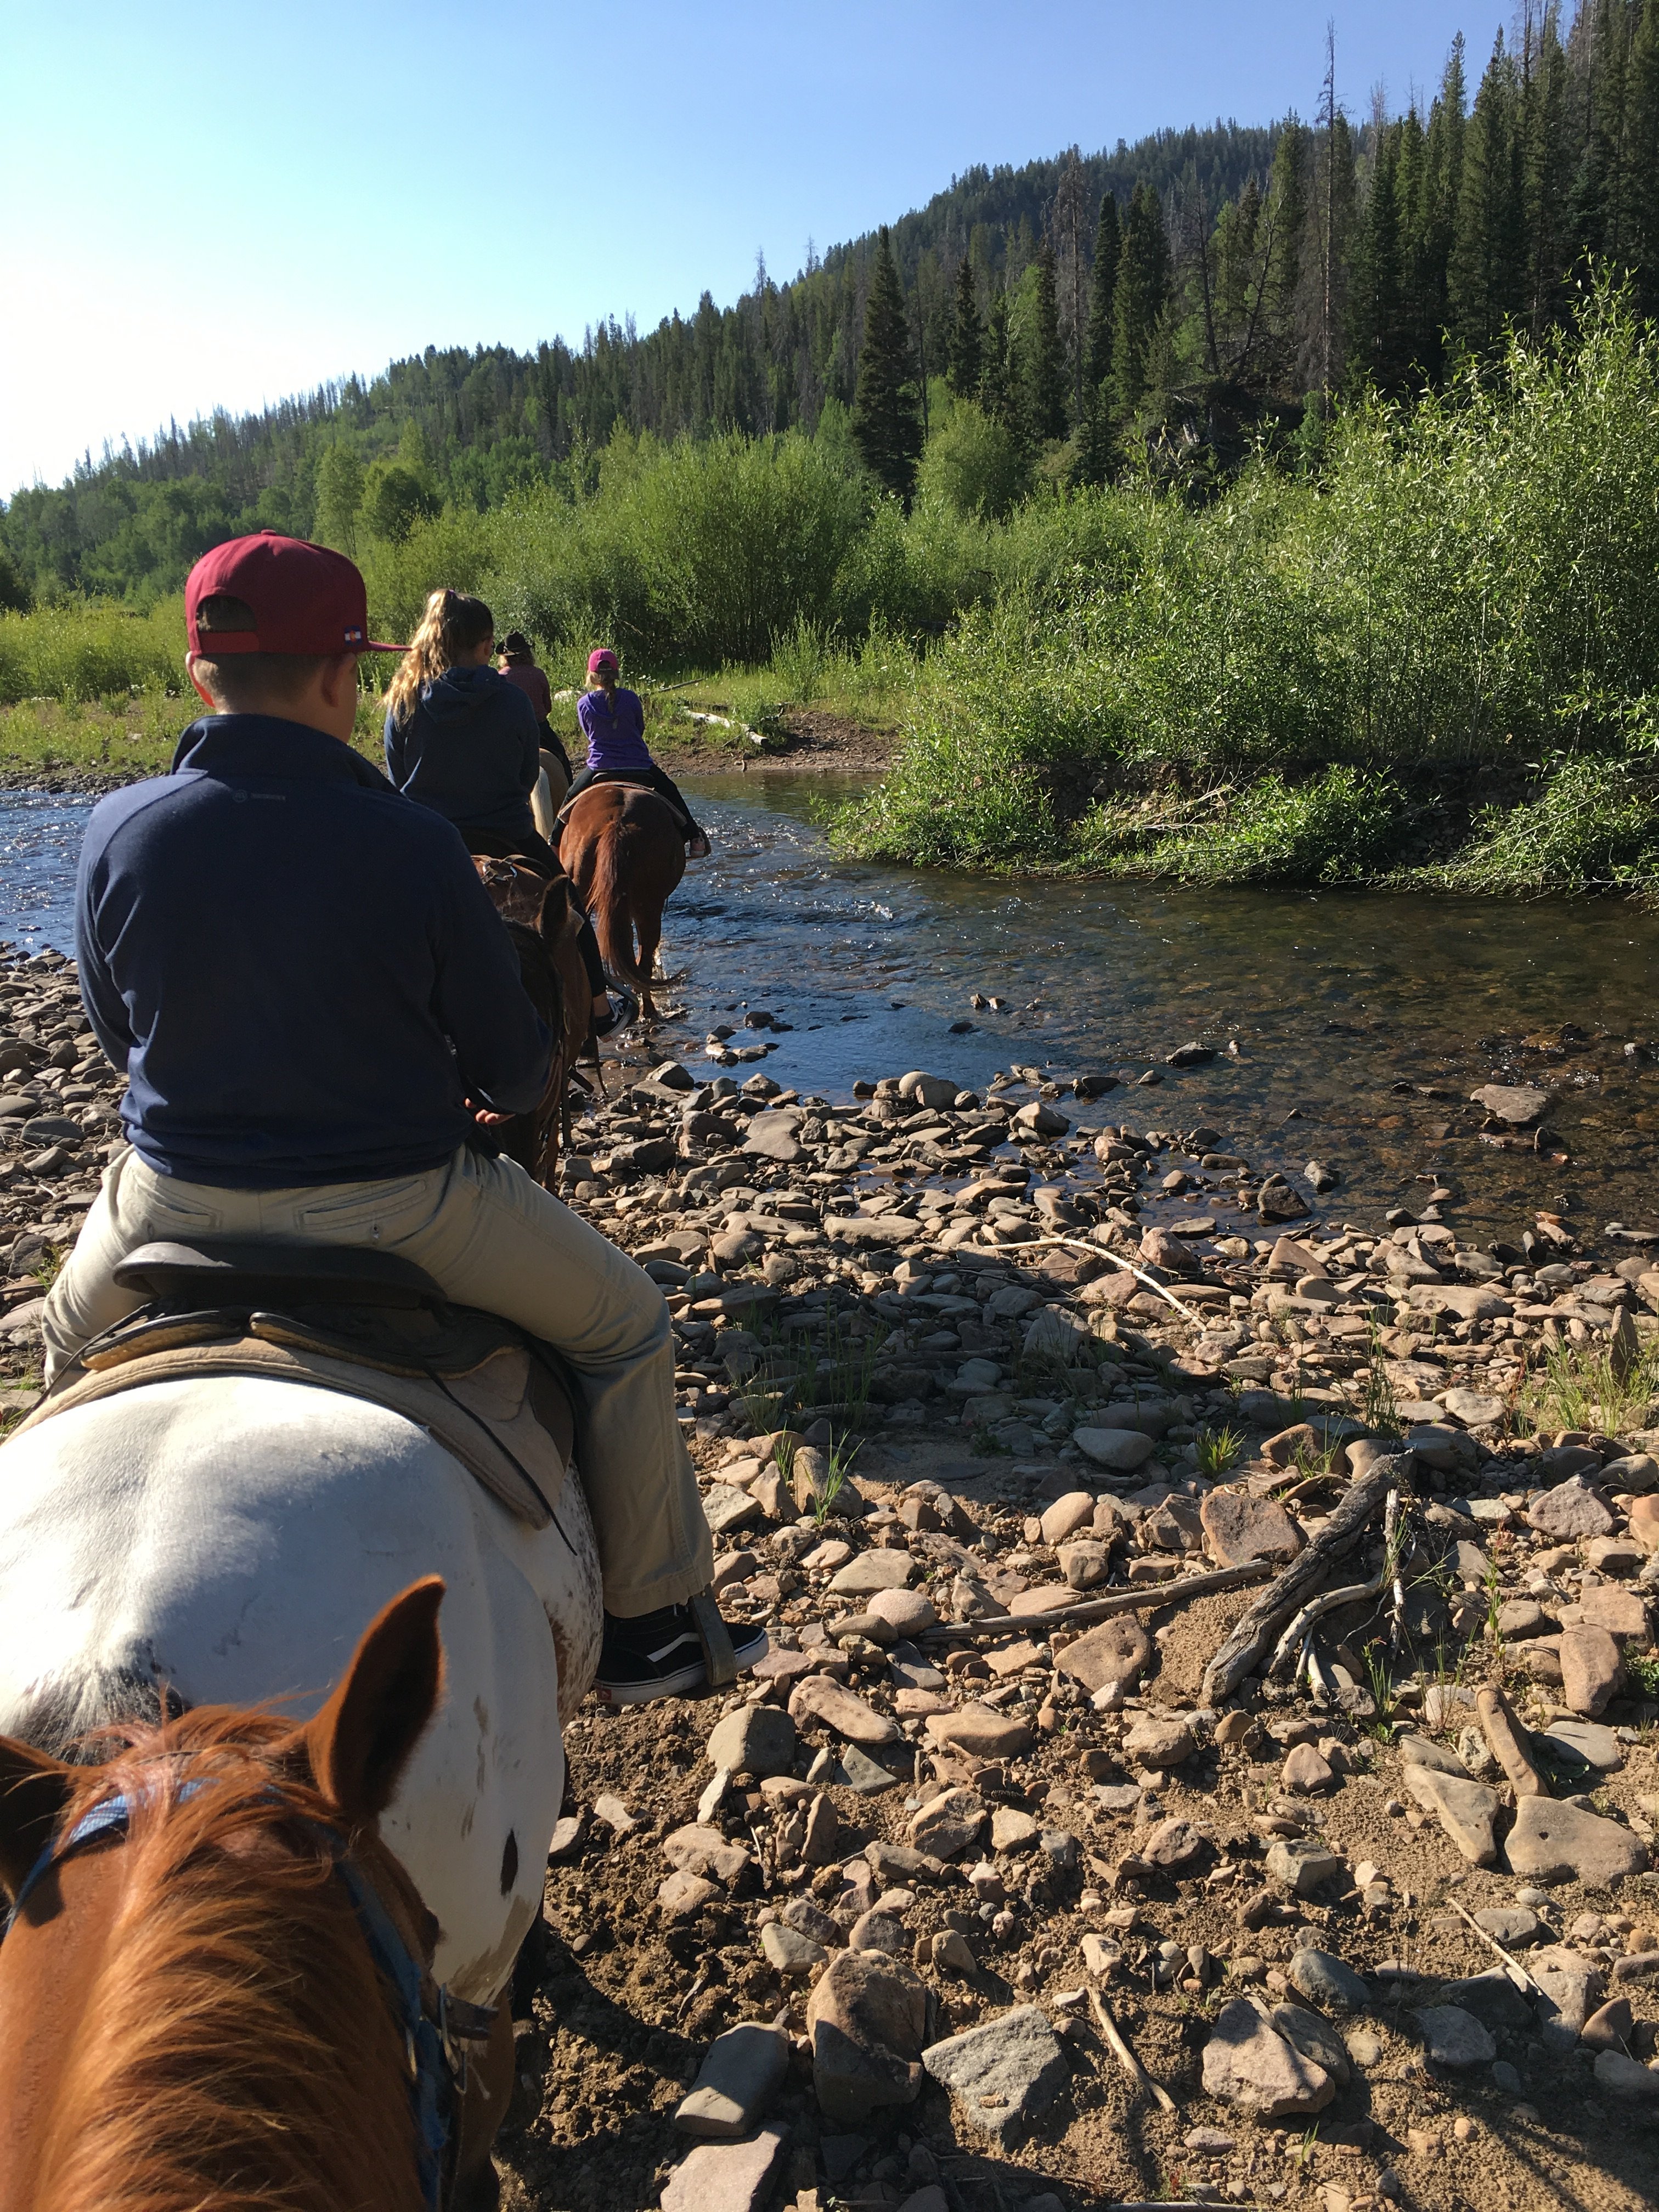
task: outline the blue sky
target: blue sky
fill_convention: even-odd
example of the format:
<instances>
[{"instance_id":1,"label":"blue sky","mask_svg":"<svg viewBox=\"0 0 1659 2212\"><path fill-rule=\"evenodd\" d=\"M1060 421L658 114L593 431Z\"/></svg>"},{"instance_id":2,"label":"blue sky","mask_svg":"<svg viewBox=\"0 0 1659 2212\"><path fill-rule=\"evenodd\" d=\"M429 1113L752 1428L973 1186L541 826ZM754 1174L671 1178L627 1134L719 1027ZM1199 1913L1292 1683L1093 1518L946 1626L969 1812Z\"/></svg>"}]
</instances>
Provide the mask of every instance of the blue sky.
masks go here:
<instances>
[{"instance_id":1,"label":"blue sky","mask_svg":"<svg viewBox=\"0 0 1659 2212\"><path fill-rule=\"evenodd\" d=\"M1357 119L1381 82L1393 108L1435 83L1460 26L1477 76L1504 10L1492 0L843 0L833 9L750 0L428 6L426 0L288 0L258 8L80 0L72 8L0 10L0 78L9 88L0 169L9 216L0 255L9 328L0 352L0 489L61 478L82 451L222 405L237 411L433 343L530 343L630 311L643 327L708 289L724 304L751 282L757 248L779 279L798 269L810 236L821 249L920 204L972 162L1007 163L1219 116L1252 123L1316 106L1327 15L1336 22L1340 97Z\"/></svg>"}]
</instances>

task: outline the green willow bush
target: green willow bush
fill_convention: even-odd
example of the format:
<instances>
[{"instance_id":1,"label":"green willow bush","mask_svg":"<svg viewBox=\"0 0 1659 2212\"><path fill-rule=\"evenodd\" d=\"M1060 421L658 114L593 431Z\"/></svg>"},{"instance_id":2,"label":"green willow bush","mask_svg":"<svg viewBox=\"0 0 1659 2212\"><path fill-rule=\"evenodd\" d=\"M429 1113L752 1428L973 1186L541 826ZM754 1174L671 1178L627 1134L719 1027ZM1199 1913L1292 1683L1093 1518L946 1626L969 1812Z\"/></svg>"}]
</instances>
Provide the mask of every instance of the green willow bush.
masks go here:
<instances>
[{"instance_id":1,"label":"green willow bush","mask_svg":"<svg viewBox=\"0 0 1659 2212\"><path fill-rule=\"evenodd\" d=\"M1044 516L1040 553L1023 575L1008 556L1029 507L1004 532L999 596L964 617L927 665L901 757L878 799L841 817L839 836L854 849L939 864L1079 865L1126 854L1126 821L1094 803L1117 790L1276 778L1238 813L1237 842L1207 832L1203 843L1250 872L1253 854L1282 850L1274 867L1327 880L1324 832L1289 825L1304 784L1308 823L1347 810L1357 841L1346 874L1387 867L1375 830L1398 813L1374 775L1428 776L1474 767L1547 778L1561 752L1622 756L1659 681L1659 341L1610 287L1586 300L1574 343L1549 354L1516 340L1498 368L1467 370L1448 393L1406 406L1365 400L1337 418L1318 481L1288 477L1260 459L1213 504L1196 511L1150 489L1060 504ZM1177 833L1167 855L1156 837L1134 840L1144 865L1184 873L1221 865ZM1081 558L1045 569L1043 557L1066 530L1077 534Z\"/></svg>"},{"instance_id":2,"label":"green willow bush","mask_svg":"<svg viewBox=\"0 0 1659 2212\"><path fill-rule=\"evenodd\" d=\"M143 616L106 604L75 600L31 613L0 613L0 706L35 699L80 703L131 691L185 688L185 634L182 596L174 596Z\"/></svg>"}]
</instances>

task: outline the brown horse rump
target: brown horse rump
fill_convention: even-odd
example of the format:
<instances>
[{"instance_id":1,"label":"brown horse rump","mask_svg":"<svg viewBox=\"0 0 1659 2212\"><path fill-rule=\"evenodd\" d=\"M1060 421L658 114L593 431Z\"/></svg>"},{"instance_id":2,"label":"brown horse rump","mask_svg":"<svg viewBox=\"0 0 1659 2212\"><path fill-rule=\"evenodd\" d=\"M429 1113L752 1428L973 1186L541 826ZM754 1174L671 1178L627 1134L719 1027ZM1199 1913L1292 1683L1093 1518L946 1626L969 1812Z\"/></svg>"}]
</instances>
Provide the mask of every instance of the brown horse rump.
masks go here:
<instances>
[{"instance_id":1,"label":"brown horse rump","mask_svg":"<svg viewBox=\"0 0 1659 2212\"><path fill-rule=\"evenodd\" d=\"M660 800L676 821L683 824L689 834L692 825L690 817L668 796L646 772L625 769L604 769L596 771L580 790L567 796L558 811L557 822L562 828L574 808L592 790L609 786L617 786L648 793Z\"/></svg>"},{"instance_id":2,"label":"brown horse rump","mask_svg":"<svg viewBox=\"0 0 1659 2212\"><path fill-rule=\"evenodd\" d=\"M422 1428L509 1511L533 1529L547 1527L558 1504L574 1449L571 1396L551 1365L551 1356L509 1322L475 1309L450 1309L443 1319L424 1312L331 1309L325 1322L302 1315L230 1310L140 1317L94 1343L20 1425L18 1433L64 1411L150 1383L220 1376L246 1376L309 1384L380 1406Z\"/></svg>"}]
</instances>

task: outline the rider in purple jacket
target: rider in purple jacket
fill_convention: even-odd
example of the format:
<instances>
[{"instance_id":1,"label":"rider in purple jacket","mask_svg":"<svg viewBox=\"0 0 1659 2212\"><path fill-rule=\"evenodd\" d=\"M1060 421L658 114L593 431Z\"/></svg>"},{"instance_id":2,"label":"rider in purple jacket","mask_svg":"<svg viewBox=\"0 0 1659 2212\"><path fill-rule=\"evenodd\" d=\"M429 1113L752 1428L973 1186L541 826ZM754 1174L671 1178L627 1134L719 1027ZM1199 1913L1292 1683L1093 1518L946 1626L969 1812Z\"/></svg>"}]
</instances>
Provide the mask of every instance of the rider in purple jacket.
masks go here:
<instances>
[{"instance_id":1,"label":"rider in purple jacket","mask_svg":"<svg viewBox=\"0 0 1659 2212\"><path fill-rule=\"evenodd\" d=\"M644 709L637 692L617 685L618 658L612 649L605 647L592 653L587 669L595 687L583 694L578 703L578 719L587 744L586 765L573 778L564 806L596 781L615 781L641 784L656 791L670 803L684 824L688 857L706 857L711 850L708 836L694 821L685 799L672 779L654 763L644 741Z\"/></svg>"}]
</instances>

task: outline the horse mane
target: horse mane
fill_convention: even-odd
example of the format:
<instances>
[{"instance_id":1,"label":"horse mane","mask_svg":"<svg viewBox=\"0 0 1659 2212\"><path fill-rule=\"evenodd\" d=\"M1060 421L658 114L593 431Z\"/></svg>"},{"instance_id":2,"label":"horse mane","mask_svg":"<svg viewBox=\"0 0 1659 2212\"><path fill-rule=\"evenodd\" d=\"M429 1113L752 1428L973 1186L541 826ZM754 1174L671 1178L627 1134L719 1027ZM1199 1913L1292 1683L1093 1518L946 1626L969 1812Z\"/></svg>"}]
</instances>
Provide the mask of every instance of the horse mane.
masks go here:
<instances>
[{"instance_id":1,"label":"horse mane","mask_svg":"<svg viewBox=\"0 0 1659 2212\"><path fill-rule=\"evenodd\" d=\"M422 1924L425 1911L405 1874L372 1835L343 1836L337 1811L277 1753L295 1741L293 1723L231 1708L201 1707L160 1727L124 1726L116 1756L77 1783L62 1818L61 1834L98 1802L123 1791L131 1808L122 1897L50 2117L37 2197L59 2212L345 2212L422 2202L404 2039L333 1860L346 1845ZM182 1785L198 1778L212 1784L186 1797Z\"/></svg>"}]
</instances>

